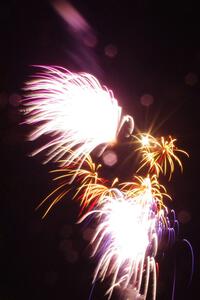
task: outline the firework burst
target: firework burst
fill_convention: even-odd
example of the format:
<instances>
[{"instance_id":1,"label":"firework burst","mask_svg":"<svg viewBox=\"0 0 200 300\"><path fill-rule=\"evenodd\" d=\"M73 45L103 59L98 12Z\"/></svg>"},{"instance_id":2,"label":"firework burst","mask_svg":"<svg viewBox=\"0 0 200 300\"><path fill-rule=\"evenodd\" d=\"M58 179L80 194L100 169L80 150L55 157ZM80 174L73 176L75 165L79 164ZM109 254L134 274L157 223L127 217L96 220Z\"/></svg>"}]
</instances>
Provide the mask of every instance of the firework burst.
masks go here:
<instances>
[{"instance_id":1,"label":"firework burst","mask_svg":"<svg viewBox=\"0 0 200 300\"><path fill-rule=\"evenodd\" d=\"M33 152L33 156L45 149L47 157L44 162L54 161L56 162L60 161L67 166L78 161L80 166L88 155L98 146L104 144L105 146L116 142L117 136L124 123L128 121L130 133L132 133L134 125L132 117L122 115L122 110L114 96L112 91L101 85L95 77L86 73L73 73L61 67L52 67L42 66L41 71L34 79L26 83L25 90L28 94L23 101L23 105L26 106L26 124L37 125L37 128L30 134L29 139L34 140L45 134L49 134L53 137L50 142Z\"/></svg>"},{"instance_id":2,"label":"firework burst","mask_svg":"<svg viewBox=\"0 0 200 300\"><path fill-rule=\"evenodd\" d=\"M97 228L91 242L93 246L93 256L100 255L99 261L96 268L93 281L98 278L103 281L107 277L111 277L111 285L107 292L109 300L112 295L114 287L118 287L125 289L130 286L137 291L138 295L141 293L142 282L145 287L143 291L144 298L146 297L148 284L151 273L155 280L155 262L154 257L157 252L157 235L156 230L157 216L153 209L155 203L153 197L147 192L130 199L120 190L114 189L111 196L105 196L103 200L97 205L95 209L89 212L82 217L79 222L81 222L87 218L94 216L97 223ZM153 300L155 297L156 281L154 280L153 289Z\"/></svg>"},{"instance_id":3,"label":"firework burst","mask_svg":"<svg viewBox=\"0 0 200 300\"><path fill-rule=\"evenodd\" d=\"M162 138L156 138L149 134L140 134L139 136L135 136L137 142L140 146L135 150L140 152L142 155L141 165L138 170L139 172L143 167L147 166L149 169L149 173L155 173L158 178L160 172L166 175L169 169L169 179L170 181L173 171L174 173L175 166L174 162L177 162L181 169L182 172L183 168L181 161L177 155L179 152L189 157L188 153L185 151L177 148L175 144L177 140L172 138L170 135L168 138L160 137Z\"/></svg>"},{"instance_id":4,"label":"firework burst","mask_svg":"<svg viewBox=\"0 0 200 300\"><path fill-rule=\"evenodd\" d=\"M125 182L121 184L120 185L122 190L128 198L133 197L141 196L145 194L147 195L148 194L156 200L157 205L158 209L164 208L165 206L163 201L163 197L171 198L168 194L165 187L159 183L156 175L155 174L151 176L149 174L147 177L137 176L134 177L132 182Z\"/></svg>"},{"instance_id":5,"label":"firework burst","mask_svg":"<svg viewBox=\"0 0 200 300\"><path fill-rule=\"evenodd\" d=\"M90 186L97 185L101 185L104 181L104 179L98 177L98 171L100 167L101 169L101 164L96 165L92 160L91 156L89 154L84 161L83 168L77 168L76 164L70 165L70 167L63 166L50 172L58 175L52 180L60 183L58 185L39 205L38 208L42 206L48 199L51 203L43 216L44 218L53 206L65 197L67 193L71 190L70 186L72 179L76 178L79 185L75 194L73 198L78 198L83 209L88 206L90 202L87 198L91 198ZM62 160L61 163L65 163Z\"/></svg>"}]
</instances>

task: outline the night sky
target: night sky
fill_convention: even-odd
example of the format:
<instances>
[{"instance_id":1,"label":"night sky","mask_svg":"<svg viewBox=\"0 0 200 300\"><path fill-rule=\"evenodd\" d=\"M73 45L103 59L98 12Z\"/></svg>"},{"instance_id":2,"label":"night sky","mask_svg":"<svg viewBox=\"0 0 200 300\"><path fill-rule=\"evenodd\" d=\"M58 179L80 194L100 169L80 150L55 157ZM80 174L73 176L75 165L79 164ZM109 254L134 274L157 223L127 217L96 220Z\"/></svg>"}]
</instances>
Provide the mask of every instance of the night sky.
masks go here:
<instances>
[{"instance_id":1,"label":"night sky","mask_svg":"<svg viewBox=\"0 0 200 300\"><path fill-rule=\"evenodd\" d=\"M189 159L183 156L184 171L182 175L178 167L170 183L163 181L173 199L169 206L175 210L180 224L180 230L177 242L173 250L166 251L165 257L158 257L160 264L157 299L171 300L174 263L176 257L176 283L174 300L185 299L198 299L199 291L200 251L199 182L199 114L200 92L200 25L199 12L194 0L185 4L180 1L150 1L145 0L127 1L72 1L73 6L88 23L87 30L73 31L55 11L49 1L42 0L16 1L7 0L0 3L0 131L1 176L0 185L0 275L0 300L49 300L53 299L86 300L106 300L104 294L109 282L97 283L90 298L92 276L95 266L95 260L89 260L90 251L88 239L92 229L76 224L79 208L78 203L72 200L72 194L55 206L46 218L42 219L45 207L35 210L37 206L54 187L53 176L48 172L56 167L53 163L42 165L43 153L35 157L27 156L48 137L34 142L27 142L26 138L31 128L22 124L23 117L19 103L22 96L24 83L35 71L33 65L59 65L74 71L85 71L95 75L101 82L113 90L116 97L126 113L133 116L137 129L148 130L152 123L155 136L172 135L178 139L178 146L184 148L190 155ZM127 148L119 145L115 149L120 160L114 167L106 167L105 175L109 178L119 173L123 179L127 179L131 172L127 167L134 166L134 155L131 163L121 164L127 155ZM188 240L193 247L195 262L193 279L191 285L187 287L190 275L190 253L182 239ZM116 291L111 299L123 299Z\"/></svg>"}]
</instances>

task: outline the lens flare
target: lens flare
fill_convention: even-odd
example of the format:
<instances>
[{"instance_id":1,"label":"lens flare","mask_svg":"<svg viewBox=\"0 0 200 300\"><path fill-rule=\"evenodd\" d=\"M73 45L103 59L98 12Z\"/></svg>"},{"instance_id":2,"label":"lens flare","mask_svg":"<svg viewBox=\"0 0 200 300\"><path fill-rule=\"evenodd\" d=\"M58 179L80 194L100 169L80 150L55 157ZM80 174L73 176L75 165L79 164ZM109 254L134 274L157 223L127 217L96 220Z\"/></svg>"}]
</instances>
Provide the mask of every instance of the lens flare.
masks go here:
<instances>
[{"instance_id":1,"label":"lens flare","mask_svg":"<svg viewBox=\"0 0 200 300\"><path fill-rule=\"evenodd\" d=\"M72 163L77 162L81 165L85 159L98 145L115 143L119 132L125 122L130 123L130 133L132 133L134 125L132 117L122 115L122 110L114 96L112 91L101 85L95 77L86 73L73 73L61 67L54 67L42 66L41 71L38 75L34 76L34 79L26 83L25 90L27 94L22 104L26 107L25 113L27 117L25 123L38 126L30 135L28 139L34 140L45 134L50 134L52 138L50 142L33 152L33 156L45 149L47 157L44 162L54 161L57 162L62 160L62 165L68 166Z\"/></svg>"}]
</instances>

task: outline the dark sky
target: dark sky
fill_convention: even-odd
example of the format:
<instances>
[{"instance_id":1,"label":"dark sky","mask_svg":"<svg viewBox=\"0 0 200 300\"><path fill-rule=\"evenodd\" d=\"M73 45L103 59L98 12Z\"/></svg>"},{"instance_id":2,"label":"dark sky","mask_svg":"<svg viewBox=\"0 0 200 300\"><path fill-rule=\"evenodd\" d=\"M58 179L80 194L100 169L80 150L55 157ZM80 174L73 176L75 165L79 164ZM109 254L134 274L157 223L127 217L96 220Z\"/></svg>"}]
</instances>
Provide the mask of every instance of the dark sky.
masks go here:
<instances>
[{"instance_id":1,"label":"dark sky","mask_svg":"<svg viewBox=\"0 0 200 300\"><path fill-rule=\"evenodd\" d=\"M199 241L200 220L199 216L199 122L200 82L200 41L199 37L200 23L198 9L194 2L169 1L165 2L141 0L133 1L72 1L74 6L90 25L90 31L74 33L55 12L49 2L43 0L15 1L7 0L0 3L0 140L1 168L0 193L1 197L0 240L1 257L0 300L14 300L23 299L34 300L59 299L82 300L89 299L92 275L96 263L89 260L85 229L75 224L78 213L78 204L71 201L72 195L56 206L45 220L41 220L43 210L35 211L35 208L53 187L52 176L48 173L54 165L41 165L42 156L31 158L27 156L37 145L25 141L30 128L18 124L24 119L19 111L18 100L21 96L23 86L29 75L34 73L33 65L59 65L75 71L84 71L92 73L99 78L101 82L111 88L125 112L133 116L137 127L142 130L147 130L154 121L155 134L159 136L171 134L177 138L180 146L190 153L190 159L183 158L184 170L183 176L178 169L168 186L169 193L174 197L170 207L175 209L180 223L180 232L175 251L177 259L177 281L174 299L198 299L200 265ZM158 299L169 299L172 290L173 256L169 251L161 262L158 290ZM187 288L190 257L181 239L187 239L192 244L195 258L194 276L191 286ZM106 283L95 286L92 300L106 299L104 295ZM96 46L88 47L85 43L83 37L92 42L96 36ZM143 104L150 99L153 103L147 107ZM116 170L108 168L106 172L115 173ZM119 299L119 295L114 295L112 299Z\"/></svg>"}]
</instances>

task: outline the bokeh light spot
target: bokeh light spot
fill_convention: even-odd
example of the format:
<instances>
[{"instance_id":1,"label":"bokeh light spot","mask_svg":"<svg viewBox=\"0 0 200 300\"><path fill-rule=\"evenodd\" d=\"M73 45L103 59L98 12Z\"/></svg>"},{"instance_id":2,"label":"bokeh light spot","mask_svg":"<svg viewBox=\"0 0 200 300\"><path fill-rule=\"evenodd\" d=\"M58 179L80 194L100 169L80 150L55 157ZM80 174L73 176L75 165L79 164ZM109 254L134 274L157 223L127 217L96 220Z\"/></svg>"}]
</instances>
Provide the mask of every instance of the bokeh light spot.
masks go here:
<instances>
[{"instance_id":1,"label":"bokeh light spot","mask_svg":"<svg viewBox=\"0 0 200 300\"><path fill-rule=\"evenodd\" d=\"M191 218L191 215L189 211L185 210L181 210L178 214L178 219L180 223L185 224L189 222L190 222Z\"/></svg>"},{"instance_id":2,"label":"bokeh light spot","mask_svg":"<svg viewBox=\"0 0 200 300\"><path fill-rule=\"evenodd\" d=\"M112 58L116 57L117 53L118 55L118 50L116 46L112 44L107 44L109 45L105 46L104 51L106 56L110 58Z\"/></svg>"},{"instance_id":3,"label":"bokeh light spot","mask_svg":"<svg viewBox=\"0 0 200 300\"><path fill-rule=\"evenodd\" d=\"M197 84L198 82L198 77L195 73L191 72L189 72L185 77L185 84L191 86L191 87Z\"/></svg>"},{"instance_id":4,"label":"bokeh light spot","mask_svg":"<svg viewBox=\"0 0 200 300\"><path fill-rule=\"evenodd\" d=\"M148 94L143 94L145 95L141 96L140 101L142 105L148 107L153 104L154 100L154 97L152 95Z\"/></svg>"},{"instance_id":5,"label":"bokeh light spot","mask_svg":"<svg viewBox=\"0 0 200 300\"><path fill-rule=\"evenodd\" d=\"M113 166L117 163L118 159L117 155L114 151L110 150L109 151L105 151L102 158L105 165L109 166L109 167Z\"/></svg>"}]
</instances>

